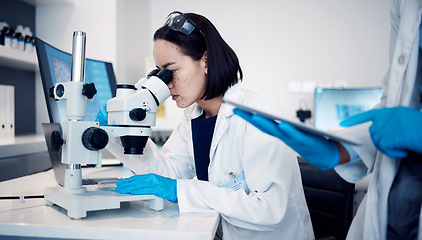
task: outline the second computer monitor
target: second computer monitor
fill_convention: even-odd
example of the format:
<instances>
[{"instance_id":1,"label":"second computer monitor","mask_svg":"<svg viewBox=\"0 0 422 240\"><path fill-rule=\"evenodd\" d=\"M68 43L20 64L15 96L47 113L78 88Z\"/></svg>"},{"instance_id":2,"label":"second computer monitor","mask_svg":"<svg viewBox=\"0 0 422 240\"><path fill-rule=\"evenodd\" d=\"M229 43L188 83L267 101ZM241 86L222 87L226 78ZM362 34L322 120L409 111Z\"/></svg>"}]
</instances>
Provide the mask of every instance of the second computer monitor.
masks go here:
<instances>
[{"instance_id":1,"label":"second computer monitor","mask_svg":"<svg viewBox=\"0 0 422 240\"><path fill-rule=\"evenodd\" d=\"M327 131L335 131L340 127L339 123L349 117L362 112L367 111L374 107L378 103L380 102L382 93L382 88L375 87L377 88L316 88L314 98L314 125L316 129Z\"/></svg>"}]
</instances>

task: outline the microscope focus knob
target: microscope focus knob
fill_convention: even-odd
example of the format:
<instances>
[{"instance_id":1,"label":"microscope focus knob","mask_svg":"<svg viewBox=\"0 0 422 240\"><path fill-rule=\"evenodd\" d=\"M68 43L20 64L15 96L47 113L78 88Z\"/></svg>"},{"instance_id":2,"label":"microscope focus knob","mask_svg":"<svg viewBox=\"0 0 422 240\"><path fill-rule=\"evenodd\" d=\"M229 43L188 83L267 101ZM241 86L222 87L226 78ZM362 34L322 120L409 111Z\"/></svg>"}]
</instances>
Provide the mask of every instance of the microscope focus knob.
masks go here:
<instances>
[{"instance_id":1,"label":"microscope focus knob","mask_svg":"<svg viewBox=\"0 0 422 240\"><path fill-rule=\"evenodd\" d=\"M92 99L97 92L96 88L95 87L94 83L86 83L88 84L84 84L82 91L82 94L88 98L88 99Z\"/></svg>"},{"instance_id":2,"label":"microscope focus knob","mask_svg":"<svg viewBox=\"0 0 422 240\"><path fill-rule=\"evenodd\" d=\"M141 121L145 119L146 117L146 110L141 108L134 108L136 109L132 109L129 113L129 116L131 120L136 121Z\"/></svg>"},{"instance_id":3,"label":"microscope focus knob","mask_svg":"<svg viewBox=\"0 0 422 240\"><path fill-rule=\"evenodd\" d=\"M64 141L60 132L58 131L53 131L51 135L51 141L50 139L51 147L53 152L58 152L61 148L61 147L64 143Z\"/></svg>"},{"instance_id":4,"label":"microscope focus knob","mask_svg":"<svg viewBox=\"0 0 422 240\"><path fill-rule=\"evenodd\" d=\"M88 149L93 151L97 151L103 149L108 143L109 139L108 135L106 131L100 128L94 127L90 127L83 132L82 137L82 142L84 146Z\"/></svg>"}]
</instances>

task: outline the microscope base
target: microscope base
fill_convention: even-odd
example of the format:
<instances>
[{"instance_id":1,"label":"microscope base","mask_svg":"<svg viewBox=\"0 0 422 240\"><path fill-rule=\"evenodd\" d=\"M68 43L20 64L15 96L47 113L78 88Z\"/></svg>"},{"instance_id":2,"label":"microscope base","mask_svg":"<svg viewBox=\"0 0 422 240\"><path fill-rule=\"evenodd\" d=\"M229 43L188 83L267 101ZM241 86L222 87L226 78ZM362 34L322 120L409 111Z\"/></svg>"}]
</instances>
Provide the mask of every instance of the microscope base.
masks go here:
<instances>
[{"instance_id":1,"label":"microscope base","mask_svg":"<svg viewBox=\"0 0 422 240\"><path fill-rule=\"evenodd\" d=\"M112 209L120 209L120 202L127 202L143 200L149 202L149 207L154 210L157 211L164 209L164 199L151 195L138 195L120 194L114 191L94 190L89 190L82 194L74 194L64 193L61 191L62 187L56 187L52 188L45 188L44 197L46 205L56 205L67 210L67 214L70 218L77 219L85 218L88 211L92 211Z\"/></svg>"}]
</instances>

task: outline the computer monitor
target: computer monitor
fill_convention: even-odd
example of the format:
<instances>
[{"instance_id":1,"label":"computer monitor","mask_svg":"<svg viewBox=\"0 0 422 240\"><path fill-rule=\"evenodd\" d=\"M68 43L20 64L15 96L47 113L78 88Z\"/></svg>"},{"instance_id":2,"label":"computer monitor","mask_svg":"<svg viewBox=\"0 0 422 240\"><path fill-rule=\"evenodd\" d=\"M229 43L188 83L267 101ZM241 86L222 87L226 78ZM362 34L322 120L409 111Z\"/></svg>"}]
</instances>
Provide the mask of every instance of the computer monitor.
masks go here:
<instances>
[{"instance_id":1,"label":"computer monitor","mask_svg":"<svg viewBox=\"0 0 422 240\"><path fill-rule=\"evenodd\" d=\"M316 129L327 131L334 131L340 127L339 123L343 120L349 117L362 112L367 111L374 107L378 103L380 102L382 93L382 88L316 88L314 95L314 125Z\"/></svg>"},{"instance_id":2,"label":"computer monitor","mask_svg":"<svg viewBox=\"0 0 422 240\"><path fill-rule=\"evenodd\" d=\"M37 37L35 42L39 65L49 117L51 123L61 123L68 120L66 113L66 101L57 101L53 98L49 97L49 89L58 82L67 82L71 80L71 70L72 58L71 54L62 51L50 45L38 38ZM113 68L112 63L108 62L86 59L85 68L85 83L94 83L97 90L97 94L95 94L93 101L88 102L86 106L86 114L84 120L87 121L94 121L98 111L108 100L115 96L116 90L116 81Z\"/></svg>"}]
</instances>

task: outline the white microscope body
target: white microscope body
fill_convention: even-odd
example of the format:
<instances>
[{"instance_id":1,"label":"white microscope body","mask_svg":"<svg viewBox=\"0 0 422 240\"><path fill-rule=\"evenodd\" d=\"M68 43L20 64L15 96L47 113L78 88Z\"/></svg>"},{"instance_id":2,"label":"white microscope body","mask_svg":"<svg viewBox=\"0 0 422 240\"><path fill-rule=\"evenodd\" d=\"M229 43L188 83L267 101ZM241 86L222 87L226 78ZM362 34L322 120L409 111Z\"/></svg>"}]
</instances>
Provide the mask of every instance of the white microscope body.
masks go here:
<instances>
[{"instance_id":1,"label":"white microscope body","mask_svg":"<svg viewBox=\"0 0 422 240\"><path fill-rule=\"evenodd\" d=\"M46 188L44 196L46 204L51 205L55 204L67 210L67 215L74 219L79 219L87 216L87 211L91 211L120 208L120 203L125 202L143 200L149 201L149 207L158 212L164 208L164 200L152 195L138 195L120 194L113 191L105 191L96 189L88 189L82 186L82 178L81 165L88 164L101 168L102 150L108 143L109 137L120 137L123 145L125 154L142 154L148 138L151 134L151 126L155 126L157 107L171 95L166 85L172 80L172 74L169 70L154 71L146 78L141 79L136 85L118 85L116 97L107 101L107 109L109 113L108 122L110 126L100 127L98 122L83 121L86 110L86 103L92 99L96 93L94 84L84 83L85 61L85 42L86 36L84 32L76 31L73 35L72 64L71 82L57 83L52 90L52 95L57 100L67 100L66 113L69 120L62 123L63 136L58 132L53 132L52 140L54 138L53 148L62 149L62 163L67 165L66 169L64 187Z\"/></svg>"},{"instance_id":2,"label":"white microscope body","mask_svg":"<svg viewBox=\"0 0 422 240\"><path fill-rule=\"evenodd\" d=\"M113 126L103 127L112 137L121 137L121 139L125 154L142 154L148 138L151 134L151 126L155 126L156 118L158 107L171 95L167 85L172 79L172 72L167 70L161 70L155 69L145 78L140 79L135 85L127 85L123 84L117 85L116 97L107 101L108 124Z\"/></svg>"}]
</instances>

